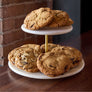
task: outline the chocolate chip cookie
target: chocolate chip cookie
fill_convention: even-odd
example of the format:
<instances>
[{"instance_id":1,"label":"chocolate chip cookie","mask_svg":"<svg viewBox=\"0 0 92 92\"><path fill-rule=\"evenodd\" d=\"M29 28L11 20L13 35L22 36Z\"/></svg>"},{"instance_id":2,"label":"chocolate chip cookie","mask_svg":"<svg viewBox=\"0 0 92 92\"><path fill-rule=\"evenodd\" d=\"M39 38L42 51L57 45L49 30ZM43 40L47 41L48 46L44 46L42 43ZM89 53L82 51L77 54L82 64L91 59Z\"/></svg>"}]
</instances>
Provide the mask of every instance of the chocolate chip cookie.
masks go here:
<instances>
[{"instance_id":1,"label":"chocolate chip cookie","mask_svg":"<svg viewBox=\"0 0 92 92\"><path fill-rule=\"evenodd\" d=\"M40 45L32 44L24 44L26 45L22 45L21 47L16 48L9 53L8 56L9 61L14 65L19 68L28 72L37 72L38 70L36 62L37 62L37 58L41 52L40 47Z\"/></svg>"},{"instance_id":2,"label":"chocolate chip cookie","mask_svg":"<svg viewBox=\"0 0 92 92\"><path fill-rule=\"evenodd\" d=\"M37 59L37 66L41 72L50 77L53 77L63 74L68 71L72 68L78 65L81 60L82 60L82 55L80 51L74 48L65 46L61 46L53 48L50 52L44 53L41 54Z\"/></svg>"},{"instance_id":3,"label":"chocolate chip cookie","mask_svg":"<svg viewBox=\"0 0 92 92\"><path fill-rule=\"evenodd\" d=\"M37 57L34 52L34 49L23 47L22 47L17 51L15 59L15 66L25 71L30 72L35 72L39 71L37 67L37 63L36 65L37 61Z\"/></svg>"},{"instance_id":4,"label":"chocolate chip cookie","mask_svg":"<svg viewBox=\"0 0 92 92\"><path fill-rule=\"evenodd\" d=\"M48 27L53 28L61 27L66 25L67 21L69 20L69 16L65 11L57 10L53 10L54 14L54 16L53 20L48 26Z\"/></svg>"},{"instance_id":5,"label":"chocolate chip cookie","mask_svg":"<svg viewBox=\"0 0 92 92\"><path fill-rule=\"evenodd\" d=\"M70 67L74 67L77 66L82 59L82 55L80 51L75 48L74 48L67 46L61 46L59 47L54 48L53 47L52 52L62 52L63 53L72 60L72 66Z\"/></svg>"},{"instance_id":6,"label":"chocolate chip cookie","mask_svg":"<svg viewBox=\"0 0 92 92\"><path fill-rule=\"evenodd\" d=\"M46 75L50 77L54 77L62 74L69 70L71 66L72 61L65 55L64 54L59 52L60 53L50 52L46 52L48 53L44 53L39 56L37 60L37 65L40 71Z\"/></svg>"},{"instance_id":7,"label":"chocolate chip cookie","mask_svg":"<svg viewBox=\"0 0 92 92\"><path fill-rule=\"evenodd\" d=\"M40 8L38 9L33 11L27 15L24 21L25 26L27 29L36 30L41 28L47 25L52 21L53 17L53 13L51 9L49 8Z\"/></svg>"}]
</instances>

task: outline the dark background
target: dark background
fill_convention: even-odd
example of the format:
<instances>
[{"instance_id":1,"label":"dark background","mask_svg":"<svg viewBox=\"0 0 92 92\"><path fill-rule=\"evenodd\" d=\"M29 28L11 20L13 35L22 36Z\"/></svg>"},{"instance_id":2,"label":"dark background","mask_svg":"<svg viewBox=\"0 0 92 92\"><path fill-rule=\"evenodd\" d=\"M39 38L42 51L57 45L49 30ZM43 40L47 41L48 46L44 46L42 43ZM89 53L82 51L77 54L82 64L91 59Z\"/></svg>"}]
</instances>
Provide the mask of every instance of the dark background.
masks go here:
<instances>
[{"instance_id":1,"label":"dark background","mask_svg":"<svg viewBox=\"0 0 92 92\"><path fill-rule=\"evenodd\" d=\"M54 37L54 43L59 43L63 42L61 43L65 42L66 43L72 40L72 39L79 38L77 37L81 35L80 34L88 31L92 29L92 23L91 25L92 19L92 12L91 14L92 5L91 0L53 0L53 9L63 10L67 12L72 20L74 21L73 27L73 31L69 33L61 35L55 36ZM80 44L80 41L77 41L74 43L76 47L77 44ZM67 44L70 45L72 44Z\"/></svg>"},{"instance_id":2,"label":"dark background","mask_svg":"<svg viewBox=\"0 0 92 92\"><path fill-rule=\"evenodd\" d=\"M92 30L92 11L91 13L92 9L92 0L81 0L81 32L83 33L84 32L88 32L86 31Z\"/></svg>"},{"instance_id":3,"label":"dark background","mask_svg":"<svg viewBox=\"0 0 92 92\"><path fill-rule=\"evenodd\" d=\"M92 21L92 15L91 11L92 7L92 1L90 0L52 0L54 1L53 5L54 9L59 9L67 11L72 19L74 20L74 26L73 24L74 30L78 30L74 28L77 28L75 27L76 25L79 29L81 33L86 32L90 30L92 30L92 23L91 25ZM79 25L80 23L80 27Z\"/></svg>"},{"instance_id":4,"label":"dark background","mask_svg":"<svg viewBox=\"0 0 92 92\"><path fill-rule=\"evenodd\" d=\"M81 31L80 30L81 26L80 28L80 15L81 5L79 4L81 4L80 0L54 0L53 3L53 9L63 10L67 12L72 20L74 21L73 27L73 31L69 33L55 36L54 37L53 41L54 39L54 43L59 44L60 44L63 43L61 44L66 43L63 45L70 45L72 44L67 44L67 42L68 42L75 37L77 38L80 34Z\"/></svg>"}]
</instances>

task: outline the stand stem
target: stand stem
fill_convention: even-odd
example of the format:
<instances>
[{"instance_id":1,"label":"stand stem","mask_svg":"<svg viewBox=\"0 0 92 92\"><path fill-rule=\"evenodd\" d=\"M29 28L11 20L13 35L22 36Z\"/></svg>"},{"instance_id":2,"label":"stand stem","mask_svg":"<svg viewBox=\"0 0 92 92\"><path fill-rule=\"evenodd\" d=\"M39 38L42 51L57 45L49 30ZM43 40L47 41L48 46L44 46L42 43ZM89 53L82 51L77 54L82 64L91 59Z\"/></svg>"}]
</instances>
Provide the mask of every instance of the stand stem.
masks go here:
<instances>
[{"instance_id":1,"label":"stand stem","mask_svg":"<svg viewBox=\"0 0 92 92\"><path fill-rule=\"evenodd\" d=\"M48 50L48 35L45 35L45 52L49 51Z\"/></svg>"}]
</instances>

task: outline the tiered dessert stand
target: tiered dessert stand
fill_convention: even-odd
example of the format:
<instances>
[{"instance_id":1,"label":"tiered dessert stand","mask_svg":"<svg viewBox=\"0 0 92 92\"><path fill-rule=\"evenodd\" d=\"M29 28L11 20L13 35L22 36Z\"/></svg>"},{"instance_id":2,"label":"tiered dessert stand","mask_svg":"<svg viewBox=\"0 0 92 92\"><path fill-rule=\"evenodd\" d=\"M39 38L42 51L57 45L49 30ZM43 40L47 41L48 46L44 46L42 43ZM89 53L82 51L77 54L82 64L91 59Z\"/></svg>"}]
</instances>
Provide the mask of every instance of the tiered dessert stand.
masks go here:
<instances>
[{"instance_id":1,"label":"tiered dessert stand","mask_svg":"<svg viewBox=\"0 0 92 92\"><path fill-rule=\"evenodd\" d=\"M9 62L8 64L10 69L14 72L20 75L31 78L40 79L55 79L67 77L74 75L78 73L84 68L85 64L83 58L81 63L80 61L80 64L76 67L67 72L62 75L55 77L49 77L40 72L32 73L27 72L20 69L16 67ZM49 29L47 28L39 30L30 30L26 29L24 23L21 27L22 30L27 33L32 34L41 35L45 35L45 52L49 51L48 50L48 35L55 35L64 34L72 31L73 28L72 25L59 28Z\"/></svg>"}]
</instances>

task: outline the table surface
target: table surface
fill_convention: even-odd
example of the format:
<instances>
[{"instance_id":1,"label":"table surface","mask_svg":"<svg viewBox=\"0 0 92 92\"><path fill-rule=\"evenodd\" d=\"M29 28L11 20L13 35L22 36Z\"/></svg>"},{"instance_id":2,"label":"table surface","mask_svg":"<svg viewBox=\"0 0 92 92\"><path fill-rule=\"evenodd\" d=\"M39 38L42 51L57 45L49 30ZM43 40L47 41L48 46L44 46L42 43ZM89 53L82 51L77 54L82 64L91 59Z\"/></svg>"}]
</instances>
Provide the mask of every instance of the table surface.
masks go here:
<instances>
[{"instance_id":1,"label":"table surface","mask_svg":"<svg viewBox=\"0 0 92 92\"><path fill-rule=\"evenodd\" d=\"M16 74L9 69L7 65L3 66L5 67L0 67L0 92L5 92L3 91L8 92L31 92L35 91L34 92L38 91L45 92L50 91L54 92L61 91L78 91L82 92L86 91L89 92L87 91L92 91L92 31L88 31L90 32L83 33L81 36L81 50L83 54L83 57L85 61L85 65L86 64L83 70L78 74L71 77L61 79L51 80L42 80L27 78Z\"/></svg>"}]
</instances>

